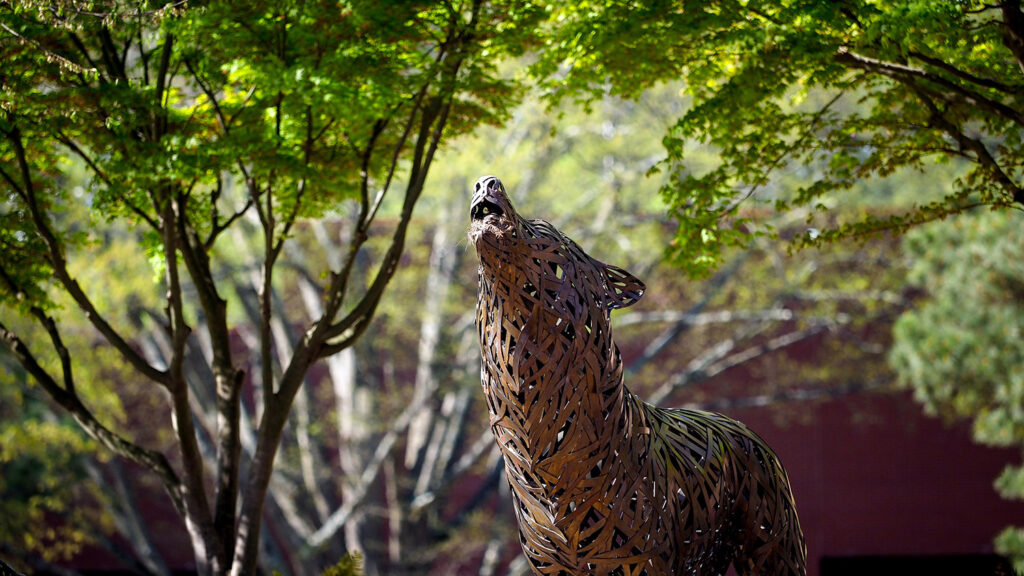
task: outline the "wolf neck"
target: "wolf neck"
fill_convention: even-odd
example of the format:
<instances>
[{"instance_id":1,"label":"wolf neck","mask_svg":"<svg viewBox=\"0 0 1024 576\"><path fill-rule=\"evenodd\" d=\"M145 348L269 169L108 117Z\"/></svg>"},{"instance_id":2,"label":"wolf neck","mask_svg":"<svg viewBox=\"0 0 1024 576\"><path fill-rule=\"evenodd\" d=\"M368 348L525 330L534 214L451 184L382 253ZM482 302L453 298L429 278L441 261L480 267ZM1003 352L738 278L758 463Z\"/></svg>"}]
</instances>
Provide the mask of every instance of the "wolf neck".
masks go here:
<instances>
[{"instance_id":1,"label":"wolf neck","mask_svg":"<svg viewBox=\"0 0 1024 576\"><path fill-rule=\"evenodd\" d=\"M603 347L589 346L584 338L565 339L565 334L553 334L550 327L558 323L557 313L537 301L528 309L513 297L491 293L487 299L483 291L493 290L493 284L481 281L481 306L491 305L490 311L481 311L480 315L482 342L500 343L506 355L502 360L484 350L484 387L491 409L491 425L505 457L520 468L557 471L572 461L593 456L595 451L602 451L603 462L614 461L618 451L624 458L629 435L639 408L623 384L620 356L608 333L602 334ZM610 442L594 442L606 437L608 428L623 432L613 436ZM611 330L602 322L601 327L593 330Z\"/></svg>"}]
</instances>

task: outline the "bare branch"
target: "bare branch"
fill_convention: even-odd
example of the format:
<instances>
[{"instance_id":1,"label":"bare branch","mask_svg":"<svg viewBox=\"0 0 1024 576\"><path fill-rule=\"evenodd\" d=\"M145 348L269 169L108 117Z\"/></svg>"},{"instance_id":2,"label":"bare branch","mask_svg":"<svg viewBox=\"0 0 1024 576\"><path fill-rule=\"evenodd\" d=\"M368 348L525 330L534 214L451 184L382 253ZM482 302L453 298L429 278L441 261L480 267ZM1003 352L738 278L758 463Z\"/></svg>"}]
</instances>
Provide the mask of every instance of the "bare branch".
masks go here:
<instances>
[{"instance_id":1,"label":"bare branch","mask_svg":"<svg viewBox=\"0 0 1024 576\"><path fill-rule=\"evenodd\" d=\"M422 398L421 413L414 419L406 445L405 466L410 469L414 468L426 440L432 413L425 401L432 396L439 384L434 368L436 353L440 340L444 304L459 258L451 243L444 223L451 221L457 209L455 202L449 202L441 222L434 234L429 258L425 292L425 301L421 303L423 313L421 322L414 387L414 398Z\"/></svg>"},{"instance_id":2,"label":"bare branch","mask_svg":"<svg viewBox=\"0 0 1024 576\"><path fill-rule=\"evenodd\" d=\"M763 310L720 310L712 312L693 313L671 310L664 310L645 312L633 312L625 313L615 319L616 327L621 327L639 324L654 323L677 323L692 327L720 323L747 322L782 321L788 321L796 319L796 314L791 310L783 308L771 308Z\"/></svg>"},{"instance_id":3,"label":"bare branch","mask_svg":"<svg viewBox=\"0 0 1024 576\"><path fill-rule=\"evenodd\" d=\"M470 447L449 470L444 473L434 484L434 488L416 495L410 506L415 510L423 508L436 501L437 495L437 487L446 486L478 463L489 454L496 455L498 450L493 434L490 429L485 429L476 439Z\"/></svg>"},{"instance_id":4,"label":"bare branch","mask_svg":"<svg viewBox=\"0 0 1024 576\"><path fill-rule=\"evenodd\" d=\"M100 423L75 394L73 385L69 388L62 388L50 374L40 365L31 351L16 334L0 322L0 340L24 368L52 399L69 412L84 431L114 453L156 473L161 480L175 507L181 515L185 515L184 495L181 484L176 474L163 454L143 448L123 438ZM68 379L72 377L70 373L65 373L63 378ZM53 322L47 318L46 323Z\"/></svg>"},{"instance_id":5,"label":"bare branch","mask_svg":"<svg viewBox=\"0 0 1024 576\"><path fill-rule=\"evenodd\" d=\"M625 372L626 376L637 373L643 366L654 358L671 343L688 331L692 325L680 319L667 329L646 347L639 358L626 367ZM749 254L749 250L735 259L725 268L719 271L705 284L700 301L693 305L687 313L693 315L701 313L714 296L718 294L727 281L736 274Z\"/></svg>"},{"instance_id":6,"label":"bare branch","mask_svg":"<svg viewBox=\"0 0 1024 576\"><path fill-rule=\"evenodd\" d=\"M134 491L129 485L125 472L119 461L115 459L103 465L102 470L99 463L87 461L85 465L90 479L99 486L108 486L112 497L104 499L105 508L113 518L120 534L125 537L137 558L141 568L154 576L172 576L165 562L155 545L154 541L141 516L139 503Z\"/></svg>"},{"instance_id":7,"label":"bare branch","mask_svg":"<svg viewBox=\"0 0 1024 576\"><path fill-rule=\"evenodd\" d=\"M757 408L785 403L818 400L833 399L856 394L881 391L891 389L892 385L890 381L882 379L867 381L855 380L833 386L817 386L782 390L777 392L737 398L727 398L698 403L683 404L683 408L710 411L728 411L749 408Z\"/></svg>"},{"instance_id":8,"label":"bare branch","mask_svg":"<svg viewBox=\"0 0 1024 576\"><path fill-rule=\"evenodd\" d=\"M373 455L365 465L362 473L350 493L350 498L331 514L319 529L314 532L306 541L307 548L314 549L322 545L338 531L361 505L367 496L369 487L375 482L384 462L392 452L400 435L408 429L413 417L418 411L420 407L418 402L410 402L379 441Z\"/></svg>"},{"instance_id":9,"label":"bare branch","mask_svg":"<svg viewBox=\"0 0 1024 576\"><path fill-rule=\"evenodd\" d=\"M770 339L763 343L752 346L731 354L736 344L735 339L726 339L690 363L686 370L667 381L653 394L647 400L653 404L660 404L671 394L681 388L705 381L729 369L776 351L796 344L822 333L831 328L835 324L822 322L808 327L788 332Z\"/></svg>"},{"instance_id":10,"label":"bare branch","mask_svg":"<svg viewBox=\"0 0 1024 576\"><path fill-rule=\"evenodd\" d=\"M791 298L813 301L834 300L850 300L879 302L899 306L906 306L909 302L905 296L896 292L885 290L856 290L852 291L834 290L803 290L790 295Z\"/></svg>"}]
</instances>

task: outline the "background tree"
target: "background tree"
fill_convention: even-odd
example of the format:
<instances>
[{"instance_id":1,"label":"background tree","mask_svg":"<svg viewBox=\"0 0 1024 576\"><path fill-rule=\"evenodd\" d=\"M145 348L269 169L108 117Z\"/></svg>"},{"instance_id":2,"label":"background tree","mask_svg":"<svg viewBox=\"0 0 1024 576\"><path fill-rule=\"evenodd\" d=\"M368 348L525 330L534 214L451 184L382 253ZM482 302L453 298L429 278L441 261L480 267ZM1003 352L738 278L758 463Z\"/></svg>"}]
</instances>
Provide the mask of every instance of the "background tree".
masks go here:
<instances>
[{"instance_id":1,"label":"background tree","mask_svg":"<svg viewBox=\"0 0 1024 576\"><path fill-rule=\"evenodd\" d=\"M658 167L669 177L660 192L680 225L667 256L692 274L705 275L721 262L722 247L748 245L752 237L772 231L750 206L764 202L780 212L811 207L807 220L821 232L796 239L798 244L817 243L843 236L861 236L885 230L902 231L907 227L979 206L1022 208L1021 178L1024 68L1024 14L1017 0L996 3L929 0L813 2L651 2L566 3L559 7L562 22L537 68L555 99L568 96L587 101L604 92L633 97L661 81L683 79L690 106L667 130L663 140L668 156ZM835 219L833 207L860 201L881 179L904 170L928 170L932 186L915 190L904 207L854 218ZM695 142L712 146L719 156L709 164L694 160ZM819 176L786 182L787 175L810 171ZM953 170L934 171L937 164L954 163Z\"/></svg>"},{"instance_id":2,"label":"background tree","mask_svg":"<svg viewBox=\"0 0 1024 576\"><path fill-rule=\"evenodd\" d=\"M927 295L914 310L904 313L896 324L890 360L902 384L909 387L928 412L949 419L971 419L974 439L981 444L1024 448L1024 347L1021 343L1021 320L1024 316L1024 270L1019 257L1024 247L1024 218L1015 213L989 213L961 217L924 227L906 237L905 249L911 261L909 281ZM998 552L1014 559L1018 571L1024 569L1024 528L1007 528L996 541ZM996 481L996 489L1007 499L1024 499L1024 467L1009 464Z\"/></svg>"},{"instance_id":3,"label":"background tree","mask_svg":"<svg viewBox=\"0 0 1024 576\"><path fill-rule=\"evenodd\" d=\"M528 45L538 10L524 2L321 3L279 1L246 3L108 2L86 9L73 2L0 2L0 110L0 177L6 190L0 215L0 295L3 305L0 339L34 381L103 447L157 475L186 526L200 574L253 574L259 552L261 524L276 457L288 417L315 362L350 347L366 330L399 261L414 208L441 140L501 117L517 93L495 72L494 63ZM338 257L316 275L320 310L289 351L275 346L273 332L278 312L270 293L280 278L279 261L299 220L341 207L352 219ZM173 423L173 451L145 446L91 408L81 360L86 353L64 331L74 310L88 321L113 371L130 373L128 382L164 399ZM253 214L261 237L253 347L239 350L233 336L236 302L230 295L230 231ZM128 228L136 250L104 276L90 273L90 260L119 228ZM105 293L121 273L151 278L159 279L128 299L106 300ZM251 395L258 408L251 453L242 459L242 402ZM378 232L387 236L358 286L354 270ZM164 334L154 348L141 348L132 336L149 323ZM379 217L394 188L400 189L390 226L379 227ZM89 173L86 187L68 189L68 171L77 164ZM204 450L213 454L212 475L204 466ZM206 437L198 420L213 422Z\"/></svg>"}]
</instances>

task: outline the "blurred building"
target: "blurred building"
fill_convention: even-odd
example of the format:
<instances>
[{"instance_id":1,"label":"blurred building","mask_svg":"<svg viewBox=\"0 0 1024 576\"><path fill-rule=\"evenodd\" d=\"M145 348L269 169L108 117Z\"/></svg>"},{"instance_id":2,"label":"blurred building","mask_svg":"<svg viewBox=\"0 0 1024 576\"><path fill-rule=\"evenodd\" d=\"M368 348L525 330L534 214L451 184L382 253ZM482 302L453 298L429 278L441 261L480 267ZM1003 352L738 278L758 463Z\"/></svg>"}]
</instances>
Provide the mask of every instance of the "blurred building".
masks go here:
<instances>
[{"instance_id":1,"label":"blurred building","mask_svg":"<svg viewBox=\"0 0 1024 576\"><path fill-rule=\"evenodd\" d=\"M853 574L879 576L916 574L959 576L1013 574L1007 563L994 555L992 540L1006 525L1024 523L1024 503L1002 500L994 490L992 483L1006 464L1020 460L1020 451L986 448L971 442L967 425L947 426L936 419L925 416L909 394L873 394L847 396L800 405L801 420L781 424L769 409L740 409L731 413L758 431L777 451L788 469L809 549L809 576L845 576Z\"/></svg>"}]
</instances>

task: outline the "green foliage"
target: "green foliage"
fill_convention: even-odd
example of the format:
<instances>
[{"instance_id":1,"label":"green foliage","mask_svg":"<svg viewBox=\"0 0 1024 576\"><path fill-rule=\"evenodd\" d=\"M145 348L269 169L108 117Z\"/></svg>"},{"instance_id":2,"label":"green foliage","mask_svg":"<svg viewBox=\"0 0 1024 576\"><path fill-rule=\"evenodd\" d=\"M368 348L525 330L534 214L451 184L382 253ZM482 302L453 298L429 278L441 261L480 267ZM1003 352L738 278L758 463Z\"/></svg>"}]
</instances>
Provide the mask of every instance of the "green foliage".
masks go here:
<instances>
[{"instance_id":1,"label":"green foliage","mask_svg":"<svg viewBox=\"0 0 1024 576\"><path fill-rule=\"evenodd\" d=\"M997 537L995 541L995 547L997 552L1002 555L1012 559L1014 570L1017 574L1024 573L1024 529L1012 527L1008 527L1001 532Z\"/></svg>"},{"instance_id":2,"label":"green foliage","mask_svg":"<svg viewBox=\"0 0 1024 576\"><path fill-rule=\"evenodd\" d=\"M83 465L97 449L81 432L58 420L32 389L16 378L13 367L0 362L3 373L0 377L0 504L0 541L22 554L35 554L47 561L54 562L67 560L111 526L97 507L101 497L98 488L88 483Z\"/></svg>"},{"instance_id":3,"label":"green foliage","mask_svg":"<svg viewBox=\"0 0 1024 576\"><path fill-rule=\"evenodd\" d=\"M889 357L902 385L910 387L928 412L950 419L972 419L974 439L986 445L1024 447L1024 348L1020 318L1024 318L1024 267L1019 256L1024 250L1024 217L1014 212L990 212L964 216L918 229L906 237L905 248L911 260L910 281L928 294L917 309L903 314L894 327L894 344ZM996 488L1004 498L1024 499L1024 469L1011 465L996 479ZM1000 550L1022 562L1020 530L1009 530L999 539Z\"/></svg>"},{"instance_id":4,"label":"green foliage","mask_svg":"<svg viewBox=\"0 0 1024 576\"><path fill-rule=\"evenodd\" d=\"M571 96L588 102L606 91L634 98L650 85L683 78L692 104L667 131L663 140L667 155L659 167L669 178L660 192L680 225L667 257L693 275L705 275L720 263L725 246L743 246L769 230L761 223L759 202L780 211L810 211L809 221L823 223L820 235L796 240L801 245L892 230L898 231L978 204L1005 206L1024 201L1018 168L1024 156L1024 112L1019 99L1022 23L1019 3L948 2L940 0L829 2L661 1L627 2L611 1L560 4L556 17L561 23L536 69L555 99ZM931 188L917 190L910 203L892 215L842 221L827 217L835 204L856 205L865 180L888 177L905 170L931 173ZM720 159L703 170L692 162L693 141L714 147ZM949 170L934 168L953 160L961 163L951 184L945 180ZM800 182L786 182L786 173L803 172Z\"/></svg>"},{"instance_id":5,"label":"green foliage","mask_svg":"<svg viewBox=\"0 0 1024 576\"><path fill-rule=\"evenodd\" d=\"M917 397L930 412L953 418L975 417L975 435L979 441L1000 446L1024 445L1024 362L1020 318L1024 317L1024 269L1018 256L1024 249L1024 233L1022 216L1011 213L986 213L924 228L908 236L905 247L911 260L910 281L928 292L928 298L915 310L904 315L894 328L895 345L890 357L904 384L913 386Z\"/></svg>"},{"instance_id":6,"label":"green foliage","mask_svg":"<svg viewBox=\"0 0 1024 576\"><path fill-rule=\"evenodd\" d=\"M5 4L0 13L8 33L0 38L0 55L6 63L0 81L0 169L6 191L0 209L3 279L0 298L23 308L47 303L44 287L53 274L47 262L52 247L36 231L41 221L57 232L55 242L65 247L86 224L60 221L69 203L85 203L95 220L125 218L130 224L157 228L172 198L200 237L212 241L234 212L249 207L237 187L248 186L263 204L278 233L286 233L295 217L318 215L345 199L357 197L367 177L372 187L386 187L394 175L395 163L410 152L405 142L421 114L450 97L455 99L445 127L446 137L466 133L482 123L499 123L521 88L497 72L496 61L530 46L541 11L532 3L496 2L474 5L471 23L498 21L498 29L475 35L452 27L453 7L443 2L359 2L341 6L333 2L260 1L243 3L210 2L188 9L139 8L133 3L109 3L107 15L79 12L72 4L51 10L32 2ZM66 155L80 157L89 167L89 184L75 197L68 196ZM460 67L452 80L440 80L452 67ZM480 43L468 49L457 44Z\"/></svg>"},{"instance_id":7,"label":"green foliage","mask_svg":"<svg viewBox=\"0 0 1024 576\"><path fill-rule=\"evenodd\" d=\"M362 565L362 558L360 554L356 553L351 553L345 555L338 563L324 571L321 576L358 576L363 574Z\"/></svg>"}]
</instances>

